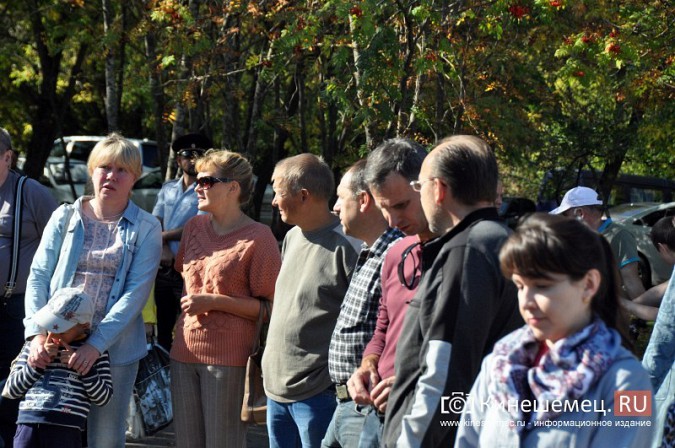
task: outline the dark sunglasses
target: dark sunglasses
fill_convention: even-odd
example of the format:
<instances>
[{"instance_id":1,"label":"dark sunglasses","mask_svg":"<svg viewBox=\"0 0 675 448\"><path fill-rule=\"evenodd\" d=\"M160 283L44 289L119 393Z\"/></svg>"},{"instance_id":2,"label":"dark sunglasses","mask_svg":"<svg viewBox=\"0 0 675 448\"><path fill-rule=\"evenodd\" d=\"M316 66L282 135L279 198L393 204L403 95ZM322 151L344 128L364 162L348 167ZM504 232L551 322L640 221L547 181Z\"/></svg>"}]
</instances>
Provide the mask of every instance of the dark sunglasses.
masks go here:
<instances>
[{"instance_id":1,"label":"dark sunglasses","mask_svg":"<svg viewBox=\"0 0 675 448\"><path fill-rule=\"evenodd\" d=\"M224 177L222 178L210 176L206 176L197 178L196 183L198 186L204 190L210 189L214 184L219 183L225 183L233 181L234 179Z\"/></svg>"},{"instance_id":2,"label":"dark sunglasses","mask_svg":"<svg viewBox=\"0 0 675 448\"><path fill-rule=\"evenodd\" d=\"M401 256L401 260L398 265L398 276L399 280L403 286L410 290L412 290L416 288L419 282L420 277L418 274L418 266L414 254L411 254L416 247L422 243L416 242L405 249ZM409 256L412 261L412 278L408 279L405 274L406 261Z\"/></svg>"},{"instance_id":3,"label":"dark sunglasses","mask_svg":"<svg viewBox=\"0 0 675 448\"><path fill-rule=\"evenodd\" d=\"M186 149L178 151L177 155L183 157L192 159L201 157L204 153L204 151L200 149Z\"/></svg>"}]
</instances>

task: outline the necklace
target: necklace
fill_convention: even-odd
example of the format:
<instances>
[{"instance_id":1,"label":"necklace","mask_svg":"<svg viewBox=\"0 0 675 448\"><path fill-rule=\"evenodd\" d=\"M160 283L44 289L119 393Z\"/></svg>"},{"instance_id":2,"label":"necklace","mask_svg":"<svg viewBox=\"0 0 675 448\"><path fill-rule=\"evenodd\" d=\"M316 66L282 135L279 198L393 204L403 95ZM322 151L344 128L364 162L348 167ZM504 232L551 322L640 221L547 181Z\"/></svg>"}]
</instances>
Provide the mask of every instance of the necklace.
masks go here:
<instances>
[{"instance_id":1,"label":"necklace","mask_svg":"<svg viewBox=\"0 0 675 448\"><path fill-rule=\"evenodd\" d=\"M119 219L124 213L124 209L119 213L114 215L106 216L105 216L101 213L97 213L97 212L92 203L93 201L94 200L90 200L88 203L94 218L95 219L99 221L115 221Z\"/></svg>"}]
</instances>

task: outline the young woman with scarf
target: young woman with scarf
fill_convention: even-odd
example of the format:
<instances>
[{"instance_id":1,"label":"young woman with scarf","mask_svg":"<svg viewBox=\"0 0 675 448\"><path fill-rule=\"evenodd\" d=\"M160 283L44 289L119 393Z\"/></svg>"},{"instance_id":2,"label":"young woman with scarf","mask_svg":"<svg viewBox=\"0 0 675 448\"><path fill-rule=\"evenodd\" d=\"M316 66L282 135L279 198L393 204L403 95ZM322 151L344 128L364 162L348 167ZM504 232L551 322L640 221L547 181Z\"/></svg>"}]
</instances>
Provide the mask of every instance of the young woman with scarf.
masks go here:
<instances>
[{"instance_id":1,"label":"young woman with scarf","mask_svg":"<svg viewBox=\"0 0 675 448\"><path fill-rule=\"evenodd\" d=\"M526 325L498 341L483 363L482 369L466 401L455 447L511 446L638 447L651 437L654 430L653 407L644 400L653 393L649 378L639 362L623 344L628 344L623 334L624 326L619 298L618 276L610 247L602 237L576 220L553 215L535 214L524 222L501 248L500 259L502 272L518 287L519 307ZM648 416L620 416L621 411L634 411L643 409ZM630 406L624 406L615 394L619 391L629 398Z\"/></svg>"}]
</instances>

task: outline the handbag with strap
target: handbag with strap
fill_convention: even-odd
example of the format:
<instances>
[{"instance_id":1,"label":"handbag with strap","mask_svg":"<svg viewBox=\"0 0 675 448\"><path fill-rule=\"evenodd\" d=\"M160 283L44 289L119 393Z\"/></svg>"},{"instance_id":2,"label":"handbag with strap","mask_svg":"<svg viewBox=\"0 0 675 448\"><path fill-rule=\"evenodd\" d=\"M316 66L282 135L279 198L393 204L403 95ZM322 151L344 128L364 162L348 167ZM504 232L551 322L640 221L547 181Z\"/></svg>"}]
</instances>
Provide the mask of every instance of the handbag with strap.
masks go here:
<instances>
[{"instance_id":1,"label":"handbag with strap","mask_svg":"<svg viewBox=\"0 0 675 448\"><path fill-rule=\"evenodd\" d=\"M251 424L257 424L261 425L266 424L267 402L267 398L264 390L261 363L264 347L264 340L263 323L265 319L265 315L269 315L270 305L267 300L262 299L256 327L256 337L252 351L247 361L243 401L241 411L241 421Z\"/></svg>"},{"instance_id":2,"label":"handbag with strap","mask_svg":"<svg viewBox=\"0 0 675 448\"><path fill-rule=\"evenodd\" d=\"M170 424L173 420L172 400L170 386L170 360L169 353L154 341L148 345L148 353L140 362L132 396L129 405L129 413L127 419L126 435L128 439L137 440L156 433Z\"/></svg>"}]
</instances>

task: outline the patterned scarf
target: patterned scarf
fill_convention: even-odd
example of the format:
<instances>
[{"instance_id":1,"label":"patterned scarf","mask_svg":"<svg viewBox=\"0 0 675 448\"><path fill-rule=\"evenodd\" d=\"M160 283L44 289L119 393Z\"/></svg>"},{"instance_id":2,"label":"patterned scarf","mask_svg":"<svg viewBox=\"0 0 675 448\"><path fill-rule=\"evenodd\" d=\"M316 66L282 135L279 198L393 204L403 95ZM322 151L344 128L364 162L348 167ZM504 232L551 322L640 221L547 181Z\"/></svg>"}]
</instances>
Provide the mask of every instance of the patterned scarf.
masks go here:
<instances>
[{"instance_id":1,"label":"patterned scarf","mask_svg":"<svg viewBox=\"0 0 675 448\"><path fill-rule=\"evenodd\" d=\"M608 328L601 319L596 318L592 323L578 332L558 341L542 356L537 365L534 365L541 342L536 340L530 328L526 326L511 333L495 344L492 364L493 380L489 383L488 392L492 401L498 404L510 414L513 420L526 422L552 420L561 414L542 403L574 401L581 398L603 375L611 365L620 351L621 339L617 331ZM516 404L523 400L539 403L526 415ZM519 433L525 430L525 426L516 426Z\"/></svg>"}]
</instances>

